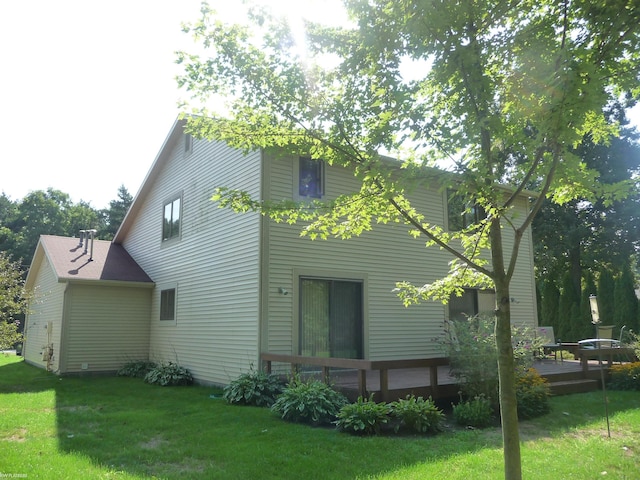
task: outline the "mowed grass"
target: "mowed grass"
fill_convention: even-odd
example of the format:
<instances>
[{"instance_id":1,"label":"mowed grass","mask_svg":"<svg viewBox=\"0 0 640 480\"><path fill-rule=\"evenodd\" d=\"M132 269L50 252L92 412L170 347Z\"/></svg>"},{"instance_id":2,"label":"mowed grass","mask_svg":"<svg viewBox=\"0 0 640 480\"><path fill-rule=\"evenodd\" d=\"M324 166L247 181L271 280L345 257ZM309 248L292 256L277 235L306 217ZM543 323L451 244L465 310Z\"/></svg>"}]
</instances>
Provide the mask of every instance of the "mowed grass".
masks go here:
<instances>
[{"instance_id":1,"label":"mowed grass","mask_svg":"<svg viewBox=\"0 0 640 480\"><path fill-rule=\"evenodd\" d=\"M203 479L496 479L504 477L500 429L468 430L450 427L437 436L406 436L354 437L331 429L284 423L267 409L227 405L207 387L157 387L129 378L60 378L24 363L21 357L0 355L0 476L26 475L30 479ZM527 479L640 479L640 394L636 392L608 392L611 438L607 437L602 392L553 398L553 413L535 420L521 423L523 475Z\"/></svg>"}]
</instances>

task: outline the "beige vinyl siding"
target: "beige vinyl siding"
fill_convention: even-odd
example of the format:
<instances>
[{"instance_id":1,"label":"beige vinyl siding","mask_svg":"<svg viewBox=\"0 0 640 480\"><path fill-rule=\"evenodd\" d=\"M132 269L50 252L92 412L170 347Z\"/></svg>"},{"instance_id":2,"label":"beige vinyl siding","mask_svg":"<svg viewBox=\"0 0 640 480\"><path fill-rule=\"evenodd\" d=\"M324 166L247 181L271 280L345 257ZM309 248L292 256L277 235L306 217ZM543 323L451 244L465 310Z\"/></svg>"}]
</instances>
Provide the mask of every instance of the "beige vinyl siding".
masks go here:
<instances>
[{"instance_id":1,"label":"beige vinyl siding","mask_svg":"<svg viewBox=\"0 0 640 480\"><path fill-rule=\"evenodd\" d=\"M297 353L298 301L297 283L300 275L316 275L334 278L366 277L365 289L364 352L367 359L386 359L436 356L440 354L439 345L432 340L440 334L445 309L441 304L427 303L405 308L393 291L397 281L406 280L417 283L424 283L426 279L446 273L447 261L436 249L424 249L424 239L413 239L402 225L376 225L373 231L348 240L331 239L326 241L310 239L299 235L301 227L269 222L266 249L268 277L265 293L268 299L265 316L268 334L264 340L263 349L275 353ZM272 161L270 181L272 198L284 198L292 192L295 180L292 175L295 159ZM358 189L358 185L350 174L342 169L329 167L326 170L326 193L329 198ZM431 206L425 209L430 216L427 221L443 223L443 196L436 191L425 190L425 197L419 204ZM284 297L276 292L279 285L286 288L293 294Z\"/></svg>"},{"instance_id":2,"label":"beige vinyl siding","mask_svg":"<svg viewBox=\"0 0 640 480\"><path fill-rule=\"evenodd\" d=\"M43 368L47 368L47 362L43 361L43 351L48 343L53 347L53 356L49 366L51 371L57 372L59 368L60 343L65 284L58 282L52 268L44 255L40 255L41 261L32 267L37 269L37 273L34 283L34 297L30 303L25 323L25 341L23 353L25 360L29 363Z\"/></svg>"},{"instance_id":3,"label":"beige vinyl siding","mask_svg":"<svg viewBox=\"0 0 640 480\"><path fill-rule=\"evenodd\" d=\"M198 381L205 383L227 383L258 362L259 314L259 217L255 214L238 215L226 209L220 209L211 199L215 186L224 186L246 189L256 196L260 196L260 154L255 153L245 156L223 144L194 140L191 154L184 155L183 138L179 139L168 153L169 157L144 200L124 242L126 249L157 285L152 296L150 358L156 361L176 361L191 370ZM162 203L178 193L182 195L181 233L178 241L161 243ZM160 290L176 287L176 321L159 321Z\"/></svg>"},{"instance_id":4,"label":"beige vinyl siding","mask_svg":"<svg viewBox=\"0 0 640 480\"><path fill-rule=\"evenodd\" d=\"M438 338L442 336L443 322L446 316L446 307L439 303L427 302L406 308L393 291L397 282L405 280L418 285L429 283L446 275L451 257L437 247L425 248L425 238L415 239L409 235L407 226L399 224L375 225L372 231L348 240L312 240L299 236L302 227L265 221L265 298L263 350L275 353L298 353L298 279L300 275L315 275L337 278L366 277L364 330L365 344L365 357L371 359L387 359L433 357L442 355ZM530 255L530 234L523 240L523 250L514 279L512 294L518 302L514 307L514 321L530 323L535 317L535 294L532 264L526 257ZM270 161L268 182L272 199L289 197L297 181L293 176L295 159L279 159ZM426 221L444 226L446 211L445 194L437 189L426 186L413 194L415 206L427 215ZM326 170L326 194L331 199L340 193L358 190L358 185L348 171L328 166ZM292 293L286 296L278 293L279 286L285 288Z\"/></svg>"},{"instance_id":5,"label":"beige vinyl siding","mask_svg":"<svg viewBox=\"0 0 640 480\"><path fill-rule=\"evenodd\" d=\"M115 371L128 361L149 359L149 327L151 290L147 288L117 287L102 285L91 286L83 284L70 284L66 292L66 298L64 340L65 350L60 367L60 373L73 373L86 371L95 372L108 372Z\"/></svg>"},{"instance_id":6,"label":"beige vinyl siding","mask_svg":"<svg viewBox=\"0 0 640 480\"><path fill-rule=\"evenodd\" d=\"M534 328L537 324L537 303L534 270L534 258L532 232L530 226L522 237L515 271L511 283L511 296L513 300L511 307L511 319L513 325ZM523 219L522 212L529 208L527 199L521 196L516 205L514 224L519 225ZM514 236L511 227L504 227L505 233L504 238L506 257L509 260L514 240Z\"/></svg>"}]
</instances>

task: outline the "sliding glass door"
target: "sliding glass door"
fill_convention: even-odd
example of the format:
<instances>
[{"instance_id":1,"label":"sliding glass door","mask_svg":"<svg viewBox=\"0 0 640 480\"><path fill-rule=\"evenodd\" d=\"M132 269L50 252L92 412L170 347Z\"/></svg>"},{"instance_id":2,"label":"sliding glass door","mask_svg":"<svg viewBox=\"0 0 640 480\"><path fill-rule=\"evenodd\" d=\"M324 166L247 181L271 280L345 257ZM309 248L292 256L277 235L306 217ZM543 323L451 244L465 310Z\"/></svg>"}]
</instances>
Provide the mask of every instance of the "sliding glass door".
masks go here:
<instances>
[{"instance_id":1,"label":"sliding glass door","mask_svg":"<svg viewBox=\"0 0 640 480\"><path fill-rule=\"evenodd\" d=\"M299 332L300 354L306 356L314 356L344 358L363 358L363 287L361 281L352 281L310 278L300 278L300 319Z\"/></svg>"}]
</instances>

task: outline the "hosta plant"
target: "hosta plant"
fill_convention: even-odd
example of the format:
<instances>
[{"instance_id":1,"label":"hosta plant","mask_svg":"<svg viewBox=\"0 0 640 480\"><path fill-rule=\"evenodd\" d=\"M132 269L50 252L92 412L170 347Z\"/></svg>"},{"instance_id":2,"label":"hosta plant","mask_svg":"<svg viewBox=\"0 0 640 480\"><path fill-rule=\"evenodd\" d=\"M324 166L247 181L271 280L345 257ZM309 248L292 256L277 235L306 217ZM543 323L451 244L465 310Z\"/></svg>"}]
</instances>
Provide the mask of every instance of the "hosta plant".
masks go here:
<instances>
[{"instance_id":1,"label":"hosta plant","mask_svg":"<svg viewBox=\"0 0 640 480\"><path fill-rule=\"evenodd\" d=\"M368 435L376 434L380 433L381 428L389 422L391 410L390 405L384 402L376 403L373 399L373 394L368 398L359 397L355 403L346 405L341 408L335 423L340 430L350 433Z\"/></svg>"},{"instance_id":2,"label":"hosta plant","mask_svg":"<svg viewBox=\"0 0 640 480\"><path fill-rule=\"evenodd\" d=\"M289 421L317 425L324 425L329 424L335 420L340 410L348 401L344 395L332 389L329 385L317 380L303 381L295 378L283 391L272 406L272 411L279 415L282 419Z\"/></svg>"},{"instance_id":3,"label":"hosta plant","mask_svg":"<svg viewBox=\"0 0 640 480\"><path fill-rule=\"evenodd\" d=\"M147 373L143 380L147 383L163 386L184 386L193 384L193 378L189 370L179 365L172 362L169 362L158 365L153 369Z\"/></svg>"},{"instance_id":4,"label":"hosta plant","mask_svg":"<svg viewBox=\"0 0 640 480\"><path fill-rule=\"evenodd\" d=\"M284 387L284 384L278 376L260 371L252 370L241 375L224 388L223 398L230 404L261 406L270 407L275 402L277 397L281 394Z\"/></svg>"}]
</instances>

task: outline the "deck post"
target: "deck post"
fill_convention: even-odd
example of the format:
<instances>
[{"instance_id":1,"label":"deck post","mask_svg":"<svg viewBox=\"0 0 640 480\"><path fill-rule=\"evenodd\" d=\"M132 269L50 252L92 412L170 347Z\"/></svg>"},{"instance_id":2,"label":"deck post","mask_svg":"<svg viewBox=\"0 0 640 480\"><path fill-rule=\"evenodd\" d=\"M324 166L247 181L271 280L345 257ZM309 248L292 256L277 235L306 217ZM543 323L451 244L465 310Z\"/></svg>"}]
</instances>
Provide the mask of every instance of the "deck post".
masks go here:
<instances>
[{"instance_id":1,"label":"deck post","mask_svg":"<svg viewBox=\"0 0 640 480\"><path fill-rule=\"evenodd\" d=\"M358 369L358 381L359 395L363 397L364 399L366 396L367 387L366 376L366 370L362 369Z\"/></svg>"},{"instance_id":2,"label":"deck post","mask_svg":"<svg viewBox=\"0 0 640 480\"><path fill-rule=\"evenodd\" d=\"M329 367L325 366L323 366L322 369L322 373L323 381L325 384L329 384L330 377L330 373Z\"/></svg>"},{"instance_id":3,"label":"deck post","mask_svg":"<svg viewBox=\"0 0 640 480\"><path fill-rule=\"evenodd\" d=\"M438 367L439 366L433 365L429 367L430 369L430 379L431 393L433 398L437 398L438 396Z\"/></svg>"},{"instance_id":4,"label":"deck post","mask_svg":"<svg viewBox=\"0 0 640 480\"><path fill-rule=\"evenodd\" d=\"M382 367L379 371L380 381L381 401L387 402L389 395L388 388L388 369Z\"/></svg>"},{"instance_id":5,"label":"deck post","mask_svg":"<svg viewBox=\"0 0 640 480\"><path fill-rule=\"evenodd\" d=\"M272 362L269 360L265 360L267 361L263 361L264 369L267 374L271 374L272 372Z\"/></svg>"}]
</instances>

